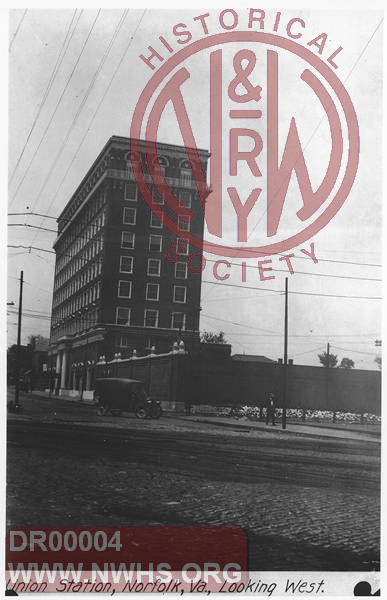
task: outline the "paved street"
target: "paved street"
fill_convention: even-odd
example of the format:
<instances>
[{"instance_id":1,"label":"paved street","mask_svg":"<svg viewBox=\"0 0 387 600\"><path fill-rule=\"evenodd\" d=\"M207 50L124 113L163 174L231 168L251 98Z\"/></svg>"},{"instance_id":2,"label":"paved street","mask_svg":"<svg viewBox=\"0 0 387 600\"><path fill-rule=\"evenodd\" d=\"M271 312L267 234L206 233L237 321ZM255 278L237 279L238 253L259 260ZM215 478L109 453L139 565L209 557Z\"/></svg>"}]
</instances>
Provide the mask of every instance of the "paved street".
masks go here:
<instances>
[{"instance_id":1,"label":"paved street","mask_svg":"<svg viewBox=\"0 0 387 600\"><path fill-rule=\"evenodd\" d=\"M364 570L378 568L379 552L379 444L376 438L372 441L299 435L273 430L241 431L174 417L164 417L158 421L141 421L131 417L97 417L94 408L58 399L42 399L22 394L21 399L25 409L21 415L10 415L8 430L8 525L107 525L157 524L239 525L248 532L250 568L261 570L289 569Z\"/></svg>"}]
</instances>

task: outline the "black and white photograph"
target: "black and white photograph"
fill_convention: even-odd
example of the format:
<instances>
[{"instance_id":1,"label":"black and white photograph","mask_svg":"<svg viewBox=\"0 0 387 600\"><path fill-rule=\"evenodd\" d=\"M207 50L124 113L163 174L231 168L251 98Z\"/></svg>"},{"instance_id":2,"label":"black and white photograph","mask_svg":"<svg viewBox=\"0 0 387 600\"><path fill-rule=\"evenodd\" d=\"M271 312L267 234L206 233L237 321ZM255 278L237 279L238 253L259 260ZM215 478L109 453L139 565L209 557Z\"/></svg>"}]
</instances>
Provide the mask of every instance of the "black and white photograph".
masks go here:
<instances>
[{"instance_id":1,"label":"black and white photograph","mask_svg":"<svg viewBox=\"0 0 387 600\"><path fill-rule=\"evenodd\" d=\"M8 19L8 174L6 325L7 466L5 595L51 592L247 593L262 596L380 596L381 491L383 36L383 10L343 7L221 7L13 8L2 19Z\"/></svg>"}]
</instances>

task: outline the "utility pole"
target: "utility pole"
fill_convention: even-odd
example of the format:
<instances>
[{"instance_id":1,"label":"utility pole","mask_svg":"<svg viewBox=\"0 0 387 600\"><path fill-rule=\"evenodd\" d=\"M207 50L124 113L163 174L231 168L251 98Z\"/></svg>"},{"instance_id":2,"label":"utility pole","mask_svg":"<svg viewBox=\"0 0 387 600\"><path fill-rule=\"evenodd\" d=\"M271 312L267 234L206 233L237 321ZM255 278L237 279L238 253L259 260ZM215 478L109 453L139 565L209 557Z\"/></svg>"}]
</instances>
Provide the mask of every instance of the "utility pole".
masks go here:
<instances>
[{"instance_id":1,"label":"utility pole","mask_svg":"<svg viewBox=\"0 0 387 600\"><path fill-rule=\"evenodd\" d=\"M19 297L18 320L17 346L16 352L15 385L14 408L15 412L17 412L21 409L21 405L19 403L19 389L20 367L20 356L21 334L22 305L23 285L23 271L21 271L20 276Z\"/></svg>"},{"instance_id":2,"label":"utility pole","mask_svg":"<svg viewBox=\"0 0 387 600\"><path fill-rule=\"evenodd\" d=\"M282 422L282 429L286 429L286 417L287 395L287 375L288 353L288 279L286 276L285 281L285 308L284 331L284 350L283 373L283 399Z\"/></svg>"},{"instance_id":3,"label":"utility pole","mask_svg":"<svg viewBox=\"0 0 387 600\"><path fill-rule=\"evenodd\" d=\"M329 379L330 359L330 343L328 341L327 345L327 349L326 352L327 356L326 373L326 386L325 399L326 401L325 406L326 404L326 409L328 409L329 403Z\"/></svg>"}]
</instances>

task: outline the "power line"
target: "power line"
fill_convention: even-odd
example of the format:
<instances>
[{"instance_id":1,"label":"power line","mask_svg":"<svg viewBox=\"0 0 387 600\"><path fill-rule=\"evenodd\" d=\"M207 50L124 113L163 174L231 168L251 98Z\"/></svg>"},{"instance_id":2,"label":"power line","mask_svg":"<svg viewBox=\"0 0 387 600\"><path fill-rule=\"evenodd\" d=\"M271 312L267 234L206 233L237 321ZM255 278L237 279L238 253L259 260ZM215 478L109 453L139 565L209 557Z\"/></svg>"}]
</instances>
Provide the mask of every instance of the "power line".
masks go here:
<instances>
[{"instance_id":1,"label":"power line","mask_svg":"<svg viewBox=\"0 0 387 600\"><path fill-rule=\"evenodd\" d=\"M25 223L21 224L19 223L12 223L7 225L10 227L25 227L33 229L37 229L56 233L56 230L54 230L47 228L34 225ZM83 236L78 236L81 237Z\"/></svg>"},{"instance_id":2,"label":"power line","mask_svg":"<svg viewBox=\"0 0 387 600\"><path fill-rule=\"evenodd\" d=\"M38 202L59 160L81 113L100 73L104 66L116 38L125 20L128 10L125 10L121 16L119 21L115 28L113 35L94 73L87 89L72 121L64 139L47 174L45 179L33 203L33 207ZM53 194L53 198L48 208L50 208L57 197ZM35 237L33 241L37 238Z\"/></svg>"},{"instance_id":3,"label":"power line","mask_svg":"<svg viewBox=\"0 0 387 600\"><path fill-rule=\"evenodd\" d=\"M236 322L232 321L229 319L224 319L203 313L202 314L201 316L212 319L230 324L233 324L239 326L246 327L249 329L253 329L259 331L267 332L268 333L278 335L282 335L279 333L275 332L272 330L254 327L249 324L249 325Z\"/></svg>"},{"instance_id":4,"label":"power line","mask_svg":"<svg viewBox=\"0 0 387 600\"><path fill-rule=\"evenodd\" d=\"M31 286L32 287L41 291L43 291L50 294L52 293L52 290L49 290L42 288L39 287L34 284L31 283L24 280L23 283ZM18 280L19 282L19 278L13 276L9 276L10 279ZM35 311L38 312L40 311Z\"/></svg>"},{"instance_id":5,"label":"power line","mask_svg":"<svg viewBox=\"0 0 387 600\"><path fill-rule=\"evenodd\" d=\"M131 45L136 34L145 15L147 9L144 9L143 14L142 14L126 47L125 48L120 60L115 69L111 77L103 95L94 112L89 123L85 133L81 140L73 157L57 189L53 197L56 198L63 184L66 179L69 172L88 134L96 116L98 113L100 108L103 103L108 92L114 80L116 75L120 68L126 56L128 50Z\"/></svg>"},{"instance_id":6,"label":"power line","mask_svg":"<svg viewBox=\"0 0 387 600\"><path fill-rule=\"evenodd\" d=\"M340 92L344 87L344 85L348 80L371 42L383 21L383 16L382 18L376 27L371 36L360 53L358 57L355 61L350 71L347 76L344 80L340 87ZM306 149L315 135L321 124L327 115L323 115L305 145L301 150L301 152L298 156L294 164L295 165L303 156L303 154ZM284 177L274 197L277 196L281 188L286 182L290 176L293 171L294 166L290 170ZM264 217L267 213L267 209L266 209L258 220L256 224L252 230L249 236L250 237ZM334 101L331 97L330 102L330 107L334 106ZM268 208L275 198L273 198L269 204L267 208Z\"/></svg>"},{"instance_id":7,"label":"power line","mask_svg":"<svg viewBox=\"0 0 387 600\"><path fill-rule=\"evenodd\" d=\"M22 158L33 131L35 127L48 96L56 76L59 70L72 38L75 31L75 26L70 36L70 31L78 9L75 9L67 30L66 35L61 46L57 60L53 69L41 102L38 108L38 110L24 144L21 152L17 160L9 181L11 183Z\"/></svg>"},{"instance_id":8,"label":"power line","mask_svg":"<svg viewBox=\"0 0 387 600\"><path fill-rule=\"evenodd\" d=\"M317 351L325 348L325 346L320 346L320 347L298 353L294 354L292 354L293 359L294 358L303 355L311 353L317 352Z\"/></svg>"},{"instance_id":9,"label":"power line","mask_svg":"<svg viewBox=\"0 0 387 600\"><path fill-rule=\"evenodd\" d=\"M289 334L289 337L302 340L305 344L304 340L319 341L323 339L336 338L341 338L346 336L341 335L329 334L309 335L297 334ZM281 333L264 334L260 333L238 332L238 336L239 335L246 337L283 337L283 334ZM366 342L357 340L339 339L339 342L343 341L348 344L364 344L368 345L371 343L370 341ZM230 322L230 323L247 327L246 325L239 324L234 322ZM364 337L360 333L358 337ZM217 318L216 318L216 320L222 320ZM226 331L225 333L231 333ZM365 336L368 337L373 337L371 336Z\"/></svg>"},{"instance_id":10,"label":"power line","mask_svg":"<svg viewBox=\"0 0 387 600\"><path fill-rule=\"evenodd\" d=\"M317 258L318 262L323 262L357 266L376 267L382 267L382 264L372 263L366 263L333 259ZM39 216L50 219L58 220L58 218L51 215L46 215L41 213L31 212L19 212L17 213L9 213L9 216L28 216L30 215ZM310 261L311 259L305 256L297 255L291 258L298 259L306 260ZM269 255L262 253L262 257L267 256L276 256L283 257L288 256L280 253L273 255ZM205 258L210 262L218 262L212 259ZM230 263L236 266L241 266L240 263ZM306 273L297 271L297 273L304 274L313 274L311 273ZM250 265L245 265L249 268L255 268L254 266ZM71 219L63 219L64 221L71 222ZM57 230L49 230L55 232L53 233L58 233ZM285 273L289 271L284 270ZM377 279L378 282L382 280Z\"/></svg>"},{"instance_id":11,"label":"power line","mask_svg":"<svg viewBox=\"0 0 387 600\"><path fill-rule=\"evenodd\" d=\"M8 244L7 247L10 248L23 248L29 250L36 250L43 251L49 253L56 254L55 251L46 249L44 248L31 246L21 245L14 245Z\"/></svg>"},{"instance_id":12,"label":"power line","mask_svg":"<svg viewBox=\"0 0 387 600\"><path fill-rule=\"evenodd\" d=\"M26 15L28 9L25 9L17 27L11 41L9 45L9 52L10 52L15 39L18 33Z\"/></svg>"},{"instance_id":13,"label":"power line","mask_svg":"<svg viewBox=\"0 0 387 600\"><path fill-rule=\"evenodd\" d=\"M67 79L64 87L59 98L56 103L54 110L46 127L43 133L39 143L17 187L10 203L11 206L15 199L21 186L24 181L37 154L46 136L48 130L54 118L65 93L67 90L73 75L83 54L85 48L101 11L100 8L91 26L70 74ZM74 30L77 26L83 12L83 8L79 13Z\"/></svg>"},{"instance_id":14,"label":"power line","mask_svg":"<svg viewBox=\"0 0 387 600\"><path fill-rule=\"evenodd\" d=\"M46 215L41 213L33 212L27 211L29 212L22 212L8 213L8 216L38 216L43 217L49 219L57 220L57 217L50 215ZM70 220L69 218L68 221Z\"/></svg>"},{"instance_id":15,"label":"power line","mask_svg":"<svg viewBox=\"0 0 387 600\"><path fill-rule=\"evenodd\" d=\"M349 352L349 353L353 352L357 353L371 356L375 356L377 352L373 353L367 352L350 349L346 349L333 345L332 346L332 347L338 350L344 351L345 352Z\"/></svg>"},{"instance_id":16,"label":"power line","mask_svg":"<svg viewBox=\"0 0 387 600\"><path fill-rule=\"evenodd\" d=\"M380 282L383 280L379 278L359 277L355 276L331 274L327 273L305 272L296 270L294 274L317 276L331 278L354 280ZM57 230L25 223L12 223L7 226L30 227L28 228L43 230L57 234ZM124 231L121 227L106 226L104 227L110 231ZM86 241L90 241L94 238L86 235L78 235L77 239L85 239ZM283 269L272 268L272 272L280 272L289 273L289 270ZM218 260L206 258L205 257L206 262L217 263ZM230 263L236 267L241 267L244 265L240 263ZM246 268L256 269L256 265L245 265ZM304 258L295 256L294 258ZM119 245L120 241L115 243ZM34 215L38 213L30 213ZM115 242L109 242L112 244Z\"/></svg>"},{"instance_id":17,"label":"power line","mask_svg":"<svg viewBox=\"0 0 387 600\"><path fill-rule=\"evenodd\" d=\"M340 294L328 294L322 293L291 290L289 294L303 295L325 297L343 298L350 299L358 299L381 300L381 297L369 296L342 295ZM284 291L280 290L276 290L272 288L267 288L236 284L215 282L207 280L201 280L205 283L213 285L219 285L227 287L232 287L244 289L258 290L263 291L270 291L282 295ZM39 250L51 253L56 254L55 252L42 248L30 246L20 245L8 245L8 247L15 248L22 248ZM71 256L69 253L65 256Z\"/></svg>"},{"instance_id":18,"label":"power line","mask_svg":"<svg viewBox=\"0 0 387 600\"><path fill-rule=\"evenodd\" d=\"M354 64L352 68L345 81L349 78L370 43L380 26L384 18L382 18ZM298 162L303 154L303 152L307 147L317 131L325 117L323 116L312 133L309 139L303 149L301 149L301 154L297 158L295 164ZM248 239L250 238L265 215L270 205L274 200L274 197L268 205L266 209L259 218L249 235ZM287 180L294 168L294 165L288 174L285 175L275 195L278 195L279 191L283 185ZM256 251L244 249L247 252L253 253L256 257ZM344 264L356 264L350 262L340 261ZM335 262L337 261L331 260L326 260L323 262ZM366 265L369 266L382 266L380 265ZM333 101L331 98L331 105L333 105ZM341 87L345 86L343 83Z\"/></svg>"},{"instance_id":19,"label":"power line","mask_svg":"<svg viewBox=\"0 0 387 600\"><path fill-rule=\"evenodd\" d=\"M326 297L332 297L354 299L364 299L381 300L381 297L361 296L346 295L334 294L329 294L310 292L304 292L292 290L288 292L292 294L304 295L308 295ZM263 290L266 291L278 292L278 294L283 294L283 290L277 290L270 288L263 288L257 287L226 283L215 282L206 280L201 280L205 283L216 285L223 285L227 287L233 287L245 289Z\"/></svg>"},{"instance_id":20,"label":"power line","mask_svg":"<svg viewBox=\"0 0 387 600\"><path fill-rule=\"evenodd\" d=\"M328 274L312 272L306 272L294 270L294 274L307 275L336 278L357 280L370 281L380 282L383 280L379 278L373 278L350 276L344 275ZM271 270L274 272L282 272L289 273L289 270L283 269L272 268ZM215 263L219 261L213 259L206 258L206 261ZM232 266L238 267L242 267L243 265L239 263L232 263ZM245 267L255 269L258 268L254 265L245 265ZM293 258L304 258L302 257L296 257Z\"/></svg>"}]
</instances>

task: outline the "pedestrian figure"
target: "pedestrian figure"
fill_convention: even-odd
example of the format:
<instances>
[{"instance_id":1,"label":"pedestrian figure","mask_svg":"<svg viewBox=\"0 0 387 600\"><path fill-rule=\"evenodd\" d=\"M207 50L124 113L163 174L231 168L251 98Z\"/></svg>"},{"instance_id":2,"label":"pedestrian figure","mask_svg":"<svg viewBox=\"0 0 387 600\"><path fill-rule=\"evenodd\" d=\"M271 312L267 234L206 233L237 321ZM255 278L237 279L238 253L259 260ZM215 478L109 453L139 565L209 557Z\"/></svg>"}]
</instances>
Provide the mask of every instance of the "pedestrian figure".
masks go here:
<instances>
[{"instance_id":1,"label":"pedestrian figure","mask_svg":"<svg viewBox=\"0 0 387 600\"><path fill-rule=\"evenodd\" d=\"M266 407L266 425L269 425L269 419L274 427L275 425L275 401L274 394L270 393L268 396Z\"/></svg>"}]
</instances>

